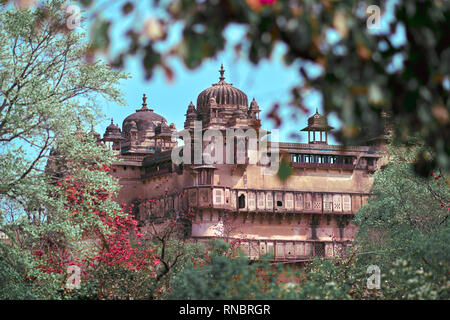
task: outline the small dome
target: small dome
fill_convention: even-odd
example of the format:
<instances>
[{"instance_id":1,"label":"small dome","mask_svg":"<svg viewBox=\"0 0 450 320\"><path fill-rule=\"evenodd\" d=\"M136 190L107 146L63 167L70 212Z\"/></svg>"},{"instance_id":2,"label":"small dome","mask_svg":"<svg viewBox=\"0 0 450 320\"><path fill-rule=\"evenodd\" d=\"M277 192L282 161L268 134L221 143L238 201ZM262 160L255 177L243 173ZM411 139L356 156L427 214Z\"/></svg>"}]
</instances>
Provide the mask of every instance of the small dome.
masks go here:
<instances>
[{"instance_id":1,"label":"small dome","mask_svg":"<svg viewBox=\"0 0 450 320\"><path fill-rule=\"evenodd\" d=\"M214 98L218 106L223 106L227 105L236 107L237 110L240 107L248 108L248 98L246 94L242 91L236 88L230 83L225 82L225 78L223 75L225 71L222 65L219 71L221 75L219 79L219 82L214 84L209 88L205 90L200 93L197 99L197 109L199 113L208 114L211 98Z\"/></svg>"},{"instance_id":2,"label":"small dome","mask_svg":"<svg viewBox=\"0 0 450 320\"><path fill-rule=\"evenodd\" d=\"M328 125L327 118L319 113L317 107L316 109L316 113L312 116L308 118L308 126L301 130L302 131L306 131L325 130L329 130L334 129L333 127Z\"/></svg>"},{"instance_id":3,"label":"small dome","mask_svg":"<svg viewBox=\"0 0 450 320\"><path fill-rule=\"evenodd\" d=\"M125 118L122 125L123 131L128 132L133 126L136 126L138 131L155 130L156 126L162 122L167 123L166 119L160 115L156 113L151 109L147 108L146 98L147 99L144 93L143 97L143 101L142 108L137 110L132 114Z\"/></svg>"},{"instance_id":4,"label":"small dome","mask_svg":"<svg viewBox=\"0 0 450 320\"><path fill-rule=\"evenodd\" d=\"M249 111L252 112L258 112L260 111L259 106L254 97L252 101L250 104L250 106Z\"/></svg>"},{"instance_id":5,"label":"small dome","mask_svg":"<svg viewBox=\"0 0 450 320\"><path fill-rule=\"evenodd\" d=\"M111 119L111 124L106 128L106 132L120 132L120 128L119 126L114 124L113 119L112 117Z\"/></svg>"},{"instance_id":6,"label":"small dome","mask_svg":"<svg viewBox=\"0 0 450 320\"><path fill-rule=\"evenodd\" d=\"M192 114L196 114L196 110L195 106L192 102L192 100L188 106L188 108L186 114L187 115Z\"/></svg>"}]
</instances>

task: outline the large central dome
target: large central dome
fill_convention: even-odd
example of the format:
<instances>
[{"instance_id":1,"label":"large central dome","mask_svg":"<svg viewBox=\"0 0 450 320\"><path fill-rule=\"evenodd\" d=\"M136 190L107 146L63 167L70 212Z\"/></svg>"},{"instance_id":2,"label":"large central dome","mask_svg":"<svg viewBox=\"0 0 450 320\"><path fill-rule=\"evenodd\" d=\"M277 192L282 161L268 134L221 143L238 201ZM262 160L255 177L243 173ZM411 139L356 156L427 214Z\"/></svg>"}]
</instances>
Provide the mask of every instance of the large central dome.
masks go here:
<instances>
[{"instance_id":1,"label":"large central dome","mask_svg":"<svg viewBox=\"0 0 450 320\"><path fill-rule=\"evenodd\" d=\"M200 113L207 113L209 104L211 98L215 98L215 102L216 102L218 106L230 106L236 109L248 108L248 98L246 94L242 91L236 88L230 83L225 82L225 78L223 75L225 71L222 65L219 71L221 75L219 79L219 82L214 84L209 88L205 90L200 93L197 99L197 108Z\"/></svg>"},{"instance_id":2,"label":"large central dome","mask_svg":"<svg viewBox=\"0 0 450 320\"><path fill-rule=\"evenodd\" d=\"M143 99L143 104L141 109L136 110L136 112L130 115L124 119L123 123L122 128L124 132L128 132L133 126L136 126L138 131L155 130L156 126L162 123L167 123L167 120L162 116L156 113L151 109L147 108L146 98L145 93Z\"/></svg>"}]
</instances>

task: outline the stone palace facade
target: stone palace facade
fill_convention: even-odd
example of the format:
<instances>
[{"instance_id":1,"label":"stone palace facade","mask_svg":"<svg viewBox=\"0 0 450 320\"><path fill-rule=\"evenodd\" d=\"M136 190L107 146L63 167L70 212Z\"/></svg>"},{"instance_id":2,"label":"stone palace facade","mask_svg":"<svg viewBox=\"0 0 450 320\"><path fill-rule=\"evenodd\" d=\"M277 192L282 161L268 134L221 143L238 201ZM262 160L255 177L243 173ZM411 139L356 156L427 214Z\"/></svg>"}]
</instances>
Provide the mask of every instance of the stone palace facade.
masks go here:
<instances>
[{"instance_id":1,"label":"stone palace facade","mask_svg":"<svg viewBox=\"0 0 450 320\"><path fill-rule=\"evenodd\" d=\"M333 128L328 125L325 117L317 112L310 117L306 127L300 131L307 132L308 143L279 142L279 159L285 159L291 174L285 179L281 180L278 175L267 175L264 171L267 165L248 162L248 152L244 152L244 163L220 164L177 164L172 159L172 149L178 145L171 135L178 131L173 123L169 125L166 119L148 108L144 94L142 107L123 121L122 128L112 122L107 128L101 141L117 152L120 160L113 164L112 174L118 178L122 187L117 200L122 203L135 204L135 213L143 226L153 223L158 224L191 208L194 216L190 225L189 236L193 241L206 241L214 236L239 243L241 247L250 257L255 259L268 252L272 252L276 261L295 262L305 261L314 256L331 257L341 254L351 243L357 228L352 223L352 216L368 199L373 181L372 174L382 161L381 154L385 141L382 137L370 139L361 146L345 146L328 144L328 134ZM213 129L223 132L228 129L261 130L260 109L254 98L249 104L246 94L225 81L224 71L222 66L219 81L199 94L196 106L191 102L187 109L184 129L192 134L196 123L201 123L202 130Z\"/></svg>"}]
</instances>

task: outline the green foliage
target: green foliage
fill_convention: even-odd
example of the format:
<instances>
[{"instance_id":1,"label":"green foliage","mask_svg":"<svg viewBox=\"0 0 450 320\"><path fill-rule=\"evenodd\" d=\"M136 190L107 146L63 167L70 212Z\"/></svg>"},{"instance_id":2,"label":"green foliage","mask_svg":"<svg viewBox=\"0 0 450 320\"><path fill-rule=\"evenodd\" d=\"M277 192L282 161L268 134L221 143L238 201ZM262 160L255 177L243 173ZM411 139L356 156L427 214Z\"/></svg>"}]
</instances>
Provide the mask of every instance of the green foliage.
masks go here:
<instances>
[{"instance_id":1,"label":"green foliage","mask_svg":"<svg viewBox=\"0 0 450 320\"><path fill-rule=\"evenodd\" d=\"M374 178L373 196L366 205L361 208L356 215L354 221L360 228L355 242L369 251L382 249L384 253L378 257L380 263L390 263L400 257L408 260L413 259L420 267L423 263L428 268L432 268L435 272L446 275L449 271L450 252L446 244L450 241L448 216L450 204L450 189L443 171L437 171L425 179L414 174L412 163L417 152L430 151L416 143L416 147L403 148L391 147L388 152L391 159L384 169L377 171Z\"/></svg>"},{"instance_id":2,"label":"green foliage","mask_svg":"<svg viewBox=\"0 0 450 320\"><path fill-rule=\"evenodd\" d=\"M301 298L332 299L449 299L450 290L449 271L450 252L447 244L450 240L448 219L450 199L450 192L448 181L442 171L436 171L426 179L414 174L413 163L417 153L430 152L419 140L410 138L410 144L408 148L404 146L398 147L391 145L387 151L390 159L386 165L375 173L373 191L373 196L355 215L354 222L359 227L354 243L353 251L347 253L347 257L331 260L317 260L303 272L299 293ZM368 289L366 281L372 273L368 273L367 268L372 265L380 267L381 289Z\"/></svg>"},{"instance_id":3,"label":"green foliage","mask_svg":"<svg viewBox=\"0 0 450 320\"><path fill-rule=\"evenodd\" d=\"M26 261L22 252L15 250L15 248L11 248L5 244L0 242L0 299L4 300L7 299L17 300L30 299L35 299L36 297L32 290L32 285L26 279Z\"/></svg>"},{"instance_id":4,"label":"green foliage","mask_svg":"<svg viewBox=\"0 0 450 320\"><path fill-rule=\"evenodd\" d=\"M267 259L251 263L247 257L240 253L235 257L231 256L232 252L228 244L221 240L217 240L210 244L210 254L204 261L189 267L186 267L174 277L172 284L172 289L166 298L171 299L200 299L205 300L212 299L216 300L231 299L273 299L294 298L292 293L279 284L279 276L283 270L281 269L280 265L271 265Z\"/></svg>"},{"instance_id":5,"label":"green foliage","mask_svg":"<svg viewBox=\"0 0 450 320\"><path fill-rule=\"evenodd\" d=\"M16 9L2 3L0 21L0 191L0 231L7 235L7 244L1 243L1 275L0 290L5 298L61 298L68 275L63 268L67 260L76 257L82 259L94 253L94 249L81 240L94 231L109 232L93 212L102 212L107 216L114 216L120 213L120 207L110 199L98 202L99 190L111 195L118 191L117 183L108 172L94 169L108 167L113 159L111 150L97 144L92 132L88 132L100 116L96 98L101 95L110 100L121 102L120 92L117 88L118 82L127 76L100 62L86 63L85 56L88 46L83 34L67 30L62 1L51 1L30 9ZM83 192L83 202L75 203L69 199L70 193ZM72 183L78 187L71 192L63 187Z\"/></svg>"}]
</instances>

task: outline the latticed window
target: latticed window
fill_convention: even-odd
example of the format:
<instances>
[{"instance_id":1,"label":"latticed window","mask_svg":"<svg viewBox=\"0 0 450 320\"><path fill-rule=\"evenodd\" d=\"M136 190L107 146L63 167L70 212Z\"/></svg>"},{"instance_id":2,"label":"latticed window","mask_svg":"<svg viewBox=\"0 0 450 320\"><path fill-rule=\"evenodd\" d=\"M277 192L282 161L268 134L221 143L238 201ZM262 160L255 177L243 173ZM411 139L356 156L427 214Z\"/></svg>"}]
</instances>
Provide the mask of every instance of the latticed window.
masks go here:
<instances>
[{"instance_id":1,"label":"latticed window","mask_svg":"<svg viewBox=\"0 0 450 320\"><path fill-rule=\"evenodd\" d=\"M343 256L343 255L345 251L343 245L339 243L335 243L334 246L334 256L338 257Z\"/></svg>"},{"instance_id":2,"label":"latticed window","mask_svg":"<svg viewBox=\"0 0 450 320\"><path fill-rule=\"evenodd\" d=\"M249 210L254 210L256 207L256 198L255 198L256 196L254 192L249 192L248 195L248 206Z\"/></svg>"},{"instance_id":3,"label":"latticed window","mask_svg":"<svg viewBox=\"0 0 450 320\"><path fill-rule=\"evenodd\" d=\"M319 211L323 210L322 209L322 196L319 194L315 194L314 197L314 210Z\"/></svg>"},{"instance_id":4,"label":"latticed window","mask_svg":"<svg viewBox=\"0 0 450 320\"><path fill-rule=\"evenodd\" d=\"M291 193L286 193L285 196L285 205L286 209L293 209L294 205L293 198L293 194Z\"/></svg>"},{"instance_id":5,"label":"latticed window","mask_svg":"<svg viewBox=\"0 0 450 320\"><path fill-rule=\"evenodd\" d=\"M217 204L222 204L222 190L220 189L215 189L214 194L215 192L214 202Z\"/></svg>"},{"instance_id":6,"label":"latticed window","mask_svg":"<svg viewBox=\"0 0 450 320\"><path fill-rule=\"evenodd\" d=\"M272 209L273 207L273 199L272 192L271 194L270 192L266 194L266 205L267 209Z\"/></svg>"},{"instance_id":7,"label":"latticed window","mask_svg":"<svg viewBox=\"0 0 450 320\"><path fill-rule=\"evenodd\" d=\"M303 210L303 195L300 193L299 193L295 195L295 209L298 210Z\"/></svg>"},{"instance_id":8,"label":"latticed window","mask_svg":"<svg viewBox=\"0 0 450 320\"><path fill-rule=\"evenodd\" d=\"M330 194L324 194L323 197L323 201L324 211L332 211L333 207L333 196Z\"/></svg>"},{"instance_id":9,"label":"latticed window","mask_svg":"<svg viewBox=\"0 0 450 320\"><path fill-rule=\"evenodd\" d=\"M264 192L259 192L257 196L258 198L258 209L264 209L265 207L265 196Z\"/></svg>"},{"instance_id":10,"label":"latticed window","mask_svg":"<svg viewBox=\"0 0 450 320\"><path fill-rule=\"evenodd\" d=\"M322 257L326 256L325 255L325 244L320 242L316 242L315 244L314 242L315 256Z\"/></svg>"},{"instance_id":11,"label":"latticed window","mask_svg":"<svg viewBox=\"0 0 450 320\"><path fill-rule=\"evenodd\" d=\"M306 193L308 194L305 194L305 200L304 204L305 210L311 210L312 208L312 197L310 193Z\"/></svg>"},{"instance_id":12,"label":"latticed window","mask_svg":"<svg viewBox=\"0 0 450 320\"><path fill-rule=\"evenodd\" d=\"M336 211L342 211L342 207L341 202L342 198L341 195L336 194L334 195L333 196L333 210Z\"/></svg>"},{"instance_id":13,"label":"latticed window","mask_svg":"<svg viewBox=\"0 0 450 320\"><path fill-rule=\"evenodd\" d=\"M342 196L343 204L343 211L351 211L351 199L350 195L344 195Z\"/></svg>"}]
</instances>

